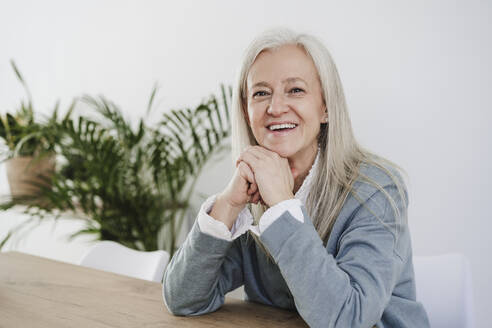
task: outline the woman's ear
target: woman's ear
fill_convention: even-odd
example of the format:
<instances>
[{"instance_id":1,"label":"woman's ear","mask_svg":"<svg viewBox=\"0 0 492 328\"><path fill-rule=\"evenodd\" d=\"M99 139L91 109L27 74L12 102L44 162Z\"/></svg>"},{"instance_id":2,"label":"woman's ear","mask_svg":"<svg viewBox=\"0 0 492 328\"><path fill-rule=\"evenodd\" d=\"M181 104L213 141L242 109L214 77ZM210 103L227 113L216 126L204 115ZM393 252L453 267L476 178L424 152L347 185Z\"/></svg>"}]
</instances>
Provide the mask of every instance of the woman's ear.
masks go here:
<instances>
[{"instance_id":1,"label":"woman's ear","mask_svg":"<svg viewBox=\"0 0 492 328\"><path fill-rule=\"evenodd\" d=\"M326 107L324 107L322 121L322 123L328 123L328 111Z\"/></svg>"}]
</instances>

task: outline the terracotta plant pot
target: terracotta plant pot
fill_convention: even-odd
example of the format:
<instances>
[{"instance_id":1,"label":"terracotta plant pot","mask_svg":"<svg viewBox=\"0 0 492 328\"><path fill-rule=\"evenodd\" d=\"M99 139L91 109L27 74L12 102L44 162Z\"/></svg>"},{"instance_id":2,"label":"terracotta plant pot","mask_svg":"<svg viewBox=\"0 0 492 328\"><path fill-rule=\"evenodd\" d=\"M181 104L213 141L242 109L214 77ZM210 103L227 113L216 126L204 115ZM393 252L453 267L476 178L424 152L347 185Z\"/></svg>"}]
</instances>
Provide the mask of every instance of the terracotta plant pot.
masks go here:
<instances>
[{"instance_id":1,"label":"terracotta plant pot","mask_svg":"<svg viewBox=\"0 0 492 328\"><path fill-rule=\"evenodd\" d=\"M20 157L15 157L6 161L7 176L12 197L22 197L41 196L39 185L49 186L50 179L54 173L55 167L55 156L50 156L44 157L40 159L36 159L31 156L24 156Z\"/></svg>"}]
</instances>

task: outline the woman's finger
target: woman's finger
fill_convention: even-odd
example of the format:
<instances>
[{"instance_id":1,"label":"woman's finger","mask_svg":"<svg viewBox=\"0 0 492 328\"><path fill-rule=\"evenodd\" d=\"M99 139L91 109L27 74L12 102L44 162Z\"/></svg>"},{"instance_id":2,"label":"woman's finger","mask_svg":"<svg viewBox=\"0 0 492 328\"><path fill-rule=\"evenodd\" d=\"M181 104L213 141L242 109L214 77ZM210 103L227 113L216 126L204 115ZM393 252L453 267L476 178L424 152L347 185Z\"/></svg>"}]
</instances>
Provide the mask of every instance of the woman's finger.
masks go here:
<instances>
[{"instance_id":1,"label":"woman's finger","mask_svg":"<svg viewBox=\"0 0 492 328\"><path fill-rule=\"evenodd\" d=\"M248 152L251 154L249 155L251 155L257 159L260 159L258 158L258 154L259 153L251 151L255 148L252 146L248 146L239 156L236 161L236 166L237 168L239 164L242 160L242 155Z\"/></svg>"},{"instance_id":2,"label":"woman's finger","mask_svg":"<svg viewBox=\"0 0 492 328\"><path fill-rule=\"evenodd\" d=\"M239 156L238 161L240 161L245 162L253 171L259 162L259 159L256 155L251 152L247 151L245 151Z\"/></svg>"},{"instance_id":3,"label":"woman's finger","mask_svg":"<svg viewBox=\"0 0 492 328\"><path fill-rule=\"evenodd\" d=\"M246 162L242 161L241 161L238 166L238 169L240 174L245 180L251 184L256 184L254 174L252 170Z\"/></svg>"},{"instance_id":4,"label":"woman's finger","mask_svg":"<svg viewBox=\"0 0 492 328\"><path fill-rule=\"evenodd\" d=\"M257 157L259 158L264 157L266 157L274 159L276 158L278 154L275 152L269 150L261 146L254 146L250 148L249 147L248 151L253 154Z\"/></svg>"},{"instance_id":5,"label":"woman's finger","mask_svg":"<svg viewBox=\"0 0 492 328\"><path fill-rule=\"evenodd\" d=\"M258 191L254 194L253 195L251 199L251 203L253 203L257 204L261 197L259 191Z\"/></svg>"},{"instance_id":6,"label":"woman's finger","mask_svg":"<svg viewBox=\"0 0 492 328\"><path fill-rule=\"evenodd\" d=\"M256 183L251 183L249 187L247 192L249 196L250 195L251 195L255 193L258 189L258 187Z\"/></svg>"}]
</instances>

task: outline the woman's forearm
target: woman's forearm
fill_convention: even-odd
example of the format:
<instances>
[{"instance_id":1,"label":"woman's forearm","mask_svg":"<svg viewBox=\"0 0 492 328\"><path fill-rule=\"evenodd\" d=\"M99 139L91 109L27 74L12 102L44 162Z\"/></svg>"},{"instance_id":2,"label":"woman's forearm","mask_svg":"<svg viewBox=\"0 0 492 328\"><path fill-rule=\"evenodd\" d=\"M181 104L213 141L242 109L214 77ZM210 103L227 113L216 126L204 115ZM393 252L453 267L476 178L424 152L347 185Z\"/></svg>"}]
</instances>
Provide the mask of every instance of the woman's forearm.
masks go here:
<instances>
[{"instance_id":1,"label":"woman's forearm","mask_svg":"<svg viewBox=\"0 0 492 328\"><path fill-rule=\"evenodd\" d=\"M231 230L242 208L231 205L223 195L218 195L216 200L209 215L216 220L223 222L229 230Z\"/></svg>"},{"instance_id":2,"label":"woman's forearm","mask_svg":"<svg viewBox=\"0 0 492 328\"><path fill-rule=\"evenodd\" d=\"M195 315L207 313L215 310L223 304L224 296L227 292L240 286L243 282L242 267L239 240L233 242L214 237L201 231L200 218L208 212L205 202L200 211L198 218L187 237L168 265L163 279L163 297L169 311L177 315Z\"/></svg>"}]
</instances>

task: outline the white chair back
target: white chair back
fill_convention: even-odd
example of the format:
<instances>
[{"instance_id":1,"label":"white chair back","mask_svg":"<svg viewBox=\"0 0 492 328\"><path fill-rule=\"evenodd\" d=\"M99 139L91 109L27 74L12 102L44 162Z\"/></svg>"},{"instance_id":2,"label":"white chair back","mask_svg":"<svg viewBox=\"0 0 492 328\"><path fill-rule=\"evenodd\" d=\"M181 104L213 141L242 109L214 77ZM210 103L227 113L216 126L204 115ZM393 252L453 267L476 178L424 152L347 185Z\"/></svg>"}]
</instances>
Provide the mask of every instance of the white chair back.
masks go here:
<instances>
[{"instance_id":1,"label":"white chair back","mask_svg":"<svg viewBox=\"0 0 492 328\"><path fill-rule=\"evenodd\" d=\"M413 259L416 284L417 300L422 303L427 312L430 322L431 327L436 328L473 328L474 324L472 280L470 265L467 259L461 254L447 254L445 255L420 257L416 255Z\"/></svg>"},{"instance_id":2,"label":"white chair back","mask_svg":"<svg viewBox=\"0 0 492 328\"><path fill-rule=\"evenodd\" d=\"M169 260L169 254L162 250L147 252L134 250L113 241L101 241L92 247L82 258L80 265L111 272L151 281L162 282L164 272Z\"/></svg>"}]
</instances>

